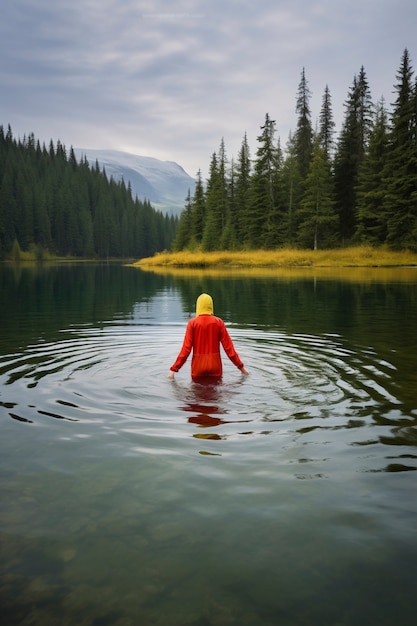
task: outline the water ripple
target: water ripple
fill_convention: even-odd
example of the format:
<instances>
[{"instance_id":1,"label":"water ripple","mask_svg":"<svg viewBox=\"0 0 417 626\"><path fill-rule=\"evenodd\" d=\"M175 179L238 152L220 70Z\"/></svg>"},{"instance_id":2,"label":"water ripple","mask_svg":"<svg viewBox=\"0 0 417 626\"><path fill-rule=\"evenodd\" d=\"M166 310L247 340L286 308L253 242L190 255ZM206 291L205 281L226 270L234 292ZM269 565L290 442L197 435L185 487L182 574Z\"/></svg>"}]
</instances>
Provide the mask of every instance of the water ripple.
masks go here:
<instances>
[{"instance_id":1,"label":"water ripple","mask_svg":"<svg viewBox=\"0 0 417 626\"><path fill-rule=\"evenodd\" d=\"M283 455L296 456L300 465L327 465L341 454L345 462L351 462L349 450L355 450L356 460L364 471L403 471L417 468L415 449L417 442L417 411L404 405L398 395L397 373L395 367L369 347L346 345L339 335L289 335L274 329L232 328L231 332L237 348L251 374L246 379L224 358L224 382L217 386L196 385L189 380L189 363L185 365L173 383L166 379L169 366L175 358L183 337L183 325L126 325L97 328L70 328L56 341L35 343L19 353L5 355L0 359L1 411L24 427L53 423L58 430L55 436L66 439L106 437L109 442L131 453L147 451L156 454L189 454L191 442L197 440L204 447L198 452L209 455L236 455L235 444L240 444L239 454L244 456L248 445L261 447L263 456L273 457L279 444ZM321 478L327 475L322 471L299 472L299 477ZM367 450L368 459L364 461L363 450ZM69 423L64 430L58 424ZM386 464L388 446L390 461Z\"/></svg>"}]
</instances>

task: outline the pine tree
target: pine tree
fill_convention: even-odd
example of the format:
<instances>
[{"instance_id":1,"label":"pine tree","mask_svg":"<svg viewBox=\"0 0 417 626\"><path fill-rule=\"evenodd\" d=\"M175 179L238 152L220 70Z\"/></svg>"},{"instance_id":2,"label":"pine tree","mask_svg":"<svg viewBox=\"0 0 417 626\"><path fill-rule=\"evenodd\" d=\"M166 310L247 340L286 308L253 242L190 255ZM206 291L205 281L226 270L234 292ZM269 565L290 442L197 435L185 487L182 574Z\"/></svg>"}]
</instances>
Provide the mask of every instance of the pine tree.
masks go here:
<instances>
[{"instance_id":1,"label":"pine tree","mask_svg":"<svg viewBox=\"0 0 417 626\"><path fill-rule=\"evenodd\" d=\"M246 241L250 247L264 247L267 243L269 232L272 227L276 209L275 186L275 168L277 160L277 150L274 144L275 120L271 120L267 112L264 124L260 127L262 132L258 137L258 146L251 179L250 192L250 202L247 220Z\"/></svg>"},{"instance_id":2,"label":"pine tree","mask_svg":"<svg viewBox=\"0 0 417 626\"><path fill-rule=\"evenodd\" d=\"M178 251L183 250L189 247L191 241L190 234L192 230L192 220L193 222L192 208L191 193L189 189L188 192L185 203L185 206L181 214L178 227L175 238L173 244L173 250Z\"/></svg>"},{"instance_id":3,"label":"pine tree","mask_svg":"<svg viewBox=\"0 0 417 626\"><path fill-rule=\"evenodd\" d=\"M235 229L236 208L235 189L235 179L236 175L233 158L226 178L227 182L227 186L226 191L227 197L226 216L224 225L222 231L220 242L220 248L223 250L231 250L236 249L237 245Z\"/></svg>"},{"instance_id":4,"label":"pine tree","mask_svg":"<svg viewBox=\"0 0 417 626\"><path fill-rule=\"evenodd\" d=\"M3 170L0 188L0 259L4 258L12 248L13 243L16 238L15 222L16 208L16 201L14 191L14 183L15 177L12 159L7 159Z\"/></svg>"},{"instance_id":5,"label":"pine tree","mask_svg":"<svg viewBox=\"0 0 417 626\"><path fill-rule=\"evenodd\" d=\"M353 85L348 95L348 99L345 105L346 113L336 152L334 166L336 205L339 216L339 226L341 239L343 243L351 241L356 229L356 189L358 182L359 169L366 152L368 140L372 125L372 105L370 93L364 69L362 66L359 77L354 77Z\"/></svg>"},{"instance_id":6,"label":"pine tree","mask_svg":"<svg viewBox=\"0 0 417 626\"><path fill-rule=\"evenodd\" d=\"M34 242L34 231L33 212L35 200L33 197L33 191L35 182L31 175L32 173L26 161L25 155L22 154L22 159L18 168L15 174L15 194L16 205L14 218L15 224L16 236L23 251L28 249Z\"/></svg>"},{"instance_id":7,"label":"pine tree","mask_svg":"<svg viewBox=\"0 0 417 626\"><path fill-rule=\"evenodd\" d=\"M358 82L358 118L360 137L360 149L362 152L362 157L365 153L369 142L370 134L372 130L374 117L374 106L372 100L368 82L365 72L364 67L362 66L359 73Z\"/></svg>"},{"instance_id":8,"label":"pine tree","mask_svg":"<svg viewBox=\"0 0 417 626\"><path fill-rule=\"evenodd\" d=\"M200 245L202 241L205 221L206 209L204 186L203 184L201 170L198 170L196 183L192 200L192 216L191 231L195 245Z\"/></svg>"},{"instance_id":9,"label":"pine tree","mask_svg":"<svg viewBox=\"0 0 417 626\"><path fill-rule=\"evenodd\" d=\"M283 162L282 171L282 196L283 208L285 216L285 229L283 241L289 245L295 245L296 241L297 225L297 211L302 195L302 191L301 178L296 155L294 136L290 133L286 148L286 155Z\"/></svg>"},{"instance_id":10,"label":"pine tree","mask_svg":"<svg viewBox=\"0 0 417 626\"><path fill-rule=\"evenodd\" d=\"M396 247L417 249L417 148L416 131L417 127L416 112L416 94L412 79L413 72L407 48L403 54L399 71L397 75L398 82L395 86L397 97L393 105L391 120L391 140L386 174L389 180L384 206L387 217L387 243Z\"/></svg>"},{"instance_id":11,"label":"pine tree","mask_svg":"<svg viewBox=\"0 0 417 626\"><path fill-rule=\"evenodd\" d=\"M387 158L389 147L389 139L387 115L383 99L377 104L374 126L370 134L368 151L359 167L357 193L357 229L356 238L363 244L380 245L385 243L387 234L387 220L384 208L385 199L387 191L387 181L386 176Z\"/></svg>"},{"instance_id":12,"label":"pine tree","mask_svg":"<svg viewBox=\"0 0 417 626\"><path fill-rule=\"evenodd\" d=\"M227 159L224 138L222 138L219 150L219 157L218 161L219 165L219 174L220 216L220 232L221 234L226 225L229 210L228 201L228 189L227 166Z\"/></svg>"},{"instance_id":13,"label":"pine tree","mask_svg":"<svg viewBox=\"0 0 417 626\"><path fill-rule=\"evenodd\" d=\"M202 240L202 246L203 250L210 251L219 250L222 233L226 221L227 205L226 172L226 159L225 154L224 141L222 140L218 157L215 152L213 153L210 167L209 178L207 183L206 196L206 218Z\"/></svg>"},{"instance_id":14,"label":"pine tree","mask_svg":"<svg viewBox=\"0 0 417 626\"><path fill-rule=\"evenodd\" d=\"M65 148L59 140L56 149L51 139L48 149L37 141L32 133L20 141L15 141L9 124L7 134L0 126L0 257L4 258L11 254L12 248L18 251L35 250L38 258L42 258L44 250L60 255L87 256L142 256L152 254L162 246L166 247L172 242L177 221L167 221L164 215L149 206L133 201L130 187L126 188L123 180L119 183L107 178L105 171L101 172L97 162L92 170L85 159L78 164L72 147L68 159Z\"/></svg>"},{"instance_id":15,"label":"pine tree","mask_svg":"<svg viewBox=\"0 0 417 626\"><path fill-rule=\"evenodd\" d=\"M299 216L300 221L298 233L298 238L301 245L317 250L320 242L321 247L330 247L334 245L337 225L337 216L334 210L334 204L333 182L331 173L330 162L324 149L321 145L321 137L319 134L314 143L313 153L305 184L305 191L300 205Z\"/></svg>"},{"instance_id":16,"label":"pine tree","mask_svg":"<svg viewBox=\"0 0 417 626\"><path fill-rule=\"evenodd\" d=\"M309 89L305 74L305 69L303 68L297 94L296 109L296 113L298 114L296 131L294 137L295 153L299 169L301 180L304 180L308 173L312 154L313 144L313 134L311 122L310 101L311 93Z\"/></svg>"},{"instance_id":17,"label":"pine tree","mask_svg":"<svg viewBox=\"0 0 417 626\"><path fill-rule=\"evenodd\" d=\"M249 217L249 194L251 179L251 167L250 150L246 133L245 132L237 158L234 188L234 203L235 209L233 215L234 233L235 231L236 241L242 245L246 238L247 228Z\"/></svg>"},{"instance_id":18,"label":"pine tree","mask_svg":"<svg viewBox=\"0 0 417 626\"><path fill-rule=\"evenodd\" d=\"M327 158L330 159L332 154L333 144L333 139L335 124L333 118L333 116L330 91L327 85L326 85L322 101L322 105L319 118L319 130L320 144L324 151Z\"/></svg>"},{"instance_id":19,"label":"pine tree","mask_svg":"<svg viewBox=\"0 0 417 626\"><path fill-rule=\"evenodd\" d=\"M272 191L271 195L272 199L271 207L266 226L265 240L264 244L266 248L274 248L285 243L286 238L286 234L288 230L287 214L285 210L284 197L283 174L283 155L279 139L273 150L273 159L271 175L271 187Z\"/></svg>"}]
</instances>

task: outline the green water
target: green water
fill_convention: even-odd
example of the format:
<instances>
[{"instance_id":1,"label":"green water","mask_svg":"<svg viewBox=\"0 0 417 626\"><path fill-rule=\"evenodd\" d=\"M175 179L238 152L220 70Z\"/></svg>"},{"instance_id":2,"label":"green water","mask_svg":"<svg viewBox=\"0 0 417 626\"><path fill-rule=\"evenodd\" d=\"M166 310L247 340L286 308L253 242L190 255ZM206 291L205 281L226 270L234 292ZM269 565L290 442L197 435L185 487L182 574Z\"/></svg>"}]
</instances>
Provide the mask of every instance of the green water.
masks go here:
<instances>
[{"instance_id":1,"label":"green water","mask_svg":"<svg viewBox=\"0 0 417 626\"><path fill-rule=\"evenodd\" d=\"M410 625L415 623L415 584L417 564L417 270L409 269L328 276L312 273L263 277L157 276L132 268L109 265L0 269L0 470L0 606L4 625L178 626L297 626ZM180 348L187 319L193 314L195 299L203 289L213 295L216 313L225 319L237 349L251 375L244 377L224 358L224 377L221 385L204 386L191 383L188 362L172 383L166 375Z\"/></svg>"}]
</instances>

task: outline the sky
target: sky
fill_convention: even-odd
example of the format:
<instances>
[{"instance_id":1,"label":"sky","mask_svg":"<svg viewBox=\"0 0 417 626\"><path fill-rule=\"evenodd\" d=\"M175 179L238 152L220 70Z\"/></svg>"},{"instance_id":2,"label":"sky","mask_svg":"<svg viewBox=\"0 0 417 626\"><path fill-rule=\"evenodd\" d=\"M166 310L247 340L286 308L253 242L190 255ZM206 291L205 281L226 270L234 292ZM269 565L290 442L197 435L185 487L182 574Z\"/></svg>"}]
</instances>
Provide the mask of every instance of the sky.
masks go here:
<instances>
[{"instance_id":1,"label":"sky","mask_svg":"<svg viewBox=\"0 0 417 626\"><path fill-rule=\"evenodd\" d=\"M394 88L404 49L408 49L413 68L417 69L417 1L413 0L38 0L3 0L0 22L0 125L11 126L15 138L22 138L32 132L41 143L60 140L67 148L118 150L179 163L193 178L199 169L206 177L212 154L218 151L223 138L228 160L236 159L246 133L252 158L256 153L258 135L267 113L276 123L276 137L284 148L296 126L296 98L303 68L311 94L310 105L313 129L317 121L326 84L329 88L336 131L340 130L344 115L344 103L355 78L363 65L374 102L384 98L388 108L394 99Z\"/></svg>"}]
</instances>

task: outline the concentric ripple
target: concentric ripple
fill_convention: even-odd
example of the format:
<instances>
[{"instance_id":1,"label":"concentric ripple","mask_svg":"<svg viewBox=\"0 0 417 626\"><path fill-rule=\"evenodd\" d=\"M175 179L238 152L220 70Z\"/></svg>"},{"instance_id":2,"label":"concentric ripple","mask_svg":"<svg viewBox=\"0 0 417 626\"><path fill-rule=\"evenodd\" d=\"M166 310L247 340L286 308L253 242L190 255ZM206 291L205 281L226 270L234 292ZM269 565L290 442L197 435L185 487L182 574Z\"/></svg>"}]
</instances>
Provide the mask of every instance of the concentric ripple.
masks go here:
<instances>
[{"instance_id":1,"label":"concentric ripple","mask_svg":"<svg viewBox=\"0 0 417 626\"><path fill-rule=\"evenodd\" d=\"M0 407L10 418L23 423L53 425L56 438L111 436L107 439L125 451L179 454L189 453L190 439L204 440L207 454L225 454L235 442L242 442L241 454L249 439L262 442L262 455L275 455L277 444L293 458L297 446L297 460L309 460L312 449L320 453L320 459L333 459L350 449L367 450L367 462L359 453L361 467L370 471L416 469L415 438L416 412L405 407L396 395L396 368L369 348L346 346L340 336L287 335L274 329L230 328L233 339L251 375L244 378L224 357L224 378L221 385L207 387L190 382L188 362L173 382L167 380L167 372L182 342L183 325L127 325L95 328L72 328L52 343L40 342L29 346L20 353L3 356L0 363L2 389ZM62 428L62 422L72 423L71 427Z\"/></svg>"}]
</instances>

